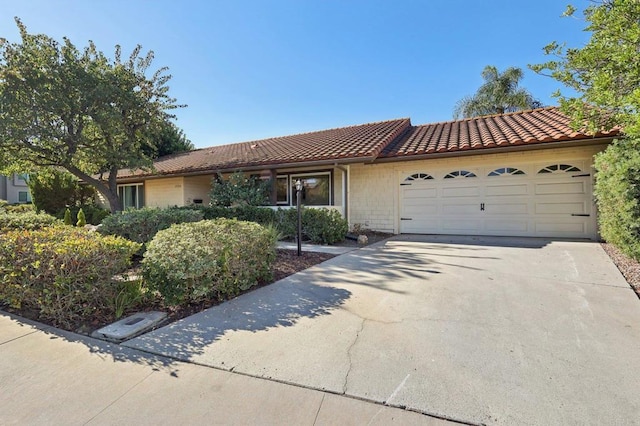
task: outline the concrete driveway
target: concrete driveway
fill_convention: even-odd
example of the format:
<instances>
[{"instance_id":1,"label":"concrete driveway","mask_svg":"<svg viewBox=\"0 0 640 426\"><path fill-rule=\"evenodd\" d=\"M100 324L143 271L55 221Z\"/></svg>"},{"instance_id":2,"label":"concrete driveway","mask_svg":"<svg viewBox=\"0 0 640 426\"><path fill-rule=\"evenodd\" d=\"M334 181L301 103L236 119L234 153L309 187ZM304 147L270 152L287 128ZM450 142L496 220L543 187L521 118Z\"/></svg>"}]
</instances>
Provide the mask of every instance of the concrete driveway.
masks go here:
<instances>
[{"instance_id":1,"label":"concrete driveway","mask_svg":"<svg viewBox=\"0 0 640 426\"><path fill-rule=\"evenodd\" d=\"M126 343L133 348L232 371L411 409L442 418L471 423L504 424L635 424L640 420L640 374L636 365L640 348L640 302L598 243L486 237L401 236L335 258L281 281Z\"/></svg>"}]
</instances>

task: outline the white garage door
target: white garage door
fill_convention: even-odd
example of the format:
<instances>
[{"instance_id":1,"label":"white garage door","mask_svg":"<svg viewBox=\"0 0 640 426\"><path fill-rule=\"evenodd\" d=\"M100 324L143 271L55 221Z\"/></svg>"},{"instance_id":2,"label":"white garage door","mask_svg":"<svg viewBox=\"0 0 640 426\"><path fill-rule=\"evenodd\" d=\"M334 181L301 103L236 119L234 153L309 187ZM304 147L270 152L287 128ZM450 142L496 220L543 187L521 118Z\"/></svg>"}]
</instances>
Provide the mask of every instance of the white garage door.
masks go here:
<instances>
[{"instance_id":1,"label":"white garage door","mask_svg":"<svg viewBox=\"0 0 640 426\"><path fill-rule=\"evenodd\" d=\"M592 211L591 180L590 171L580 164L566 162L534 166L500 165L478 169L463 169L432 171L427 170L404 175L400 183L400 233L464 234L469 235L532 236L579 238L595 238L595 219Z\"/></svg>"}]
</instances>

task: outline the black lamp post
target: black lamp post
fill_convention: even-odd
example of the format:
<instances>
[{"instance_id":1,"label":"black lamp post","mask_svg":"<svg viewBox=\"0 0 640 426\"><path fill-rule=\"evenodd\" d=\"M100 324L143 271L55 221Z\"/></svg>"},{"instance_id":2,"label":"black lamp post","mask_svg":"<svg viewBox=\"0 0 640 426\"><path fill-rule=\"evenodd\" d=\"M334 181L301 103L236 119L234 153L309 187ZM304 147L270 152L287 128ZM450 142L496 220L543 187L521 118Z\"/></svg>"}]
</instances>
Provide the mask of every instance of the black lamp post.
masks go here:
<instances>
[{"instance_id":1,"label":"black lamp post","mask_svg":"<svg viewBox=\"0 0 640 426\"><path fill-rule=\"evenodd\" d=\"M301 180L297 180L295 184L296 190L296 195L297 217L297 255L301 257L301 236L302 234L301 230L302 228L301 224L302 220L301 211L301 193L303 185Z\"/></svg>"}]
</instances>

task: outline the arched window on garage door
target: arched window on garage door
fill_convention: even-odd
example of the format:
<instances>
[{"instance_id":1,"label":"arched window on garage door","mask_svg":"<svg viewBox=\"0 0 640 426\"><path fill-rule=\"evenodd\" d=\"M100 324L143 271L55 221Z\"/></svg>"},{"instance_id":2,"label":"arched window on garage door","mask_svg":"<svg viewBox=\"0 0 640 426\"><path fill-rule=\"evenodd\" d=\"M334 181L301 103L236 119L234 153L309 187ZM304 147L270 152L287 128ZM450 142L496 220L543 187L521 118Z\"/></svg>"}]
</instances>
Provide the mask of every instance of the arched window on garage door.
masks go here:
<instances>
[{"instance_id":1,"label":"arched window on garage door","mask_svg":"<svg viewBox=\"0 0 640 426\"><path fill-rule=\"evenodd\" d=\"M503 167L505 168L500 168L496 169L488 174L488 176L499 176L518 175L525 175L525 172L519 169L511 167Z\"/></svg>"},{"instance_id":2,"label":"arched window on garage door","mask_svg":"<svg viewBox=\"0 0 640 426\"><path fill-rule=\"evenodd\" d=\"M554 164L545 167L539 170L538 174L558 173L571 172L577 172L582 171L577 167L572 165L564 164Z\"/></svg>"},{"instance_id":3,"label":"arched window on garage door","mask_svg":"<svg viewBox=\"0 0 640 426\"><path fill-rule=\"evenodd\" d=\"M432 176L426 173L416 173L409 176L404 179L405 182L418 181L429 180L434 179Z\"/></svg>"},{"instance_id":4,"label":"arched window on garage door","mask_svg":"<svg viewBox=\"0 0 640 426\"><path fill-rule=\"evenodd\" d=\"M466 178L472 178L477 176L472 172L464 170L456 170L458 171L453 171L444 176L445 179Z\"/></svg>"}]
</instances>

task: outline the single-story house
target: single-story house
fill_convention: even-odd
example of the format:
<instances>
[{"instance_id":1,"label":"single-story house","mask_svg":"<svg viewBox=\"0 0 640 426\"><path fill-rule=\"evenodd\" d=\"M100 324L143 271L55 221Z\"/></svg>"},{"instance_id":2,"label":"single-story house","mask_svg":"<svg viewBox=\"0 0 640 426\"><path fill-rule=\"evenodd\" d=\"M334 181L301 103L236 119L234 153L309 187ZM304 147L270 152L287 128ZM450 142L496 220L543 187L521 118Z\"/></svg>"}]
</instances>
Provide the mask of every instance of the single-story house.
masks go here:
<instances>
[{"instance_id":1,"label":"single-story house","mask_svg":"<svg viewBox=\"0 0 640 426\"><path fill-rule=\"evenodd\" d=\"M571 130L569 119L554 106L534 110L415 126L406 118L206 148L160 158L155 163L155 170L120 170L118 180L120 193L126 207L187 205L194 203L208 204L212 180L217 174L237 171L272 179L271 205L285 207L295 205L295 181L302 180L304 184L303 205L338 209L348 220L351 226L358 225L369 229L394 233L413 233L556 237L598 239L598 233L593 191L593 156L604 149L617 134L615 130L589 135Z\"/></svg>"}]
</instances>

